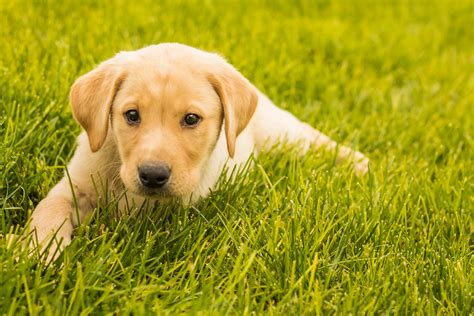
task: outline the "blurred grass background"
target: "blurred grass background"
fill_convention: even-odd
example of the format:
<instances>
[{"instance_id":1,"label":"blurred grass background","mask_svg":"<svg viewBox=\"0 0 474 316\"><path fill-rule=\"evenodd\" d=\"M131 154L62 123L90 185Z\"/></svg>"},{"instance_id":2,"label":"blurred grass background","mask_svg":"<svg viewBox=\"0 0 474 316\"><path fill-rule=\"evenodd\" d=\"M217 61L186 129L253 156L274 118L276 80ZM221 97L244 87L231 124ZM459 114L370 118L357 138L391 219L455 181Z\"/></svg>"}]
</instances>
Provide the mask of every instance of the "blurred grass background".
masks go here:
<instances>
[{"instance_id":1,"label":"blurred grass background","mask_svg":"<svg viewBox=\"0 0 474 316\"><path fill-rule=\"evenodd\" d=\"M227 185L193 208L172 205L134 218L110 220L111 205L98 210L89 224L77 229L76 238L57 265L46 268L17 248L7 248L3 239L0 245L0 313L14 315L29 313L73 314L104 313L128 314L167 313L241 314L260 313L290 314L337 313L410 313L472 314L472 215L473 205L472 112L474 100L474 6L472 0L398 1L193 1L0 1L0 171L0 233L5 233L22 228L33 208L60 178L73 151L80 128L71 117L68 101L69 87L78 76L121 50L132 50L160 42L178 42L221 53L274 102L339 141L355 147L372 158L371 174L365 179L355 179L348 168L332 166L332 158L318 153L299 158L279 150L259 157L254 168L232 185Z\"/></svg>"}]
</instances>

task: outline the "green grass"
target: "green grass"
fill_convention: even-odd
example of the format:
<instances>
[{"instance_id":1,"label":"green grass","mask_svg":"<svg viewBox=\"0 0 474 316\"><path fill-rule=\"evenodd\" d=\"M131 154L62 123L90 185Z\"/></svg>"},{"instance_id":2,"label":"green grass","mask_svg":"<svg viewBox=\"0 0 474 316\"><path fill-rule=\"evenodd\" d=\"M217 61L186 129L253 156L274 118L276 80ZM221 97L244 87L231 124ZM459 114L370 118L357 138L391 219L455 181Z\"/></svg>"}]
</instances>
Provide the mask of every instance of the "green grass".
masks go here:
<instances>
[{"instance_id":1,"label":"green grass","mask_svg":"<svg viewBox=\"0 0 474 316\"><path fill-rule=\"evenodd\" d=\"M121 50L133 50L156 42L175 41L221 53L276 103L340 141L355 147L369 156L372 163L369 176L358 180L346 166L333 166L333 157L315 152L299 159L289 151L276 150L258 157L254 167L232 184L226 184L193 208L172 205L133 217L113 219L114 205L100 207L89 221L77 229L74 241L56 264L46 267L17 247L7 248L4 239L0 239L0 314L176 314L181 313L230 314L273 313L282 315L332 313L468 314L473 312L473 180L472 123L474 98L473 1L467 1L249 1L114 1L10 1L0 2L0 181L0 233L20 232L32 210L61 177L74 148L79 126L73 121L68 102L68 90L75 78Z\"/></svg>"}]
</instances>

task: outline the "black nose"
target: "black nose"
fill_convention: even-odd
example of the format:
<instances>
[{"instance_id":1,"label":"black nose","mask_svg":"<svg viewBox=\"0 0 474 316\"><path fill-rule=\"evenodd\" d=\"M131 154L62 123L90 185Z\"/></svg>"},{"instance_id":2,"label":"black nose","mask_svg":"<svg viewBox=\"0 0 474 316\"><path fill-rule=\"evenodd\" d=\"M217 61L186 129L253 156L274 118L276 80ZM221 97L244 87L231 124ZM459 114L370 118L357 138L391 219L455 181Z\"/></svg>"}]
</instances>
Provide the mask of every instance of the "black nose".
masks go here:
<instances>
[{"instance_id":1,"label":"black nose","mask_svg":"<svg viewBox=\"0 0 474 316\"><path fill-rule=\"evenodd\" d=\"M138 168L139 178L143 186L150 188L160 188L164 186L168 182L170 175L170 169L168 166L160 164L159 165L153 164L148 165L143 165Z\"/></svg>"}]
</instances>

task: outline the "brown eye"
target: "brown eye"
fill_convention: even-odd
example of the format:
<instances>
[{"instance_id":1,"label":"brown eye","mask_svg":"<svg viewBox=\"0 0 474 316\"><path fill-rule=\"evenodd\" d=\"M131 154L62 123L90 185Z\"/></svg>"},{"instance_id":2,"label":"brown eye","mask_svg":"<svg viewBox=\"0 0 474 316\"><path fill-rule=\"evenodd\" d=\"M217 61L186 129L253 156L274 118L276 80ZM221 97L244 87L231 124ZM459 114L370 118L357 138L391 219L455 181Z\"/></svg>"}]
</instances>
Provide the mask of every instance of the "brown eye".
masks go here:
<instances>
[{"instance_id":1,"label":"brown eye","mask_svg":"<svg viewBox=\"0 0 474 316\"><path fill-rule=\"evenodd\" d=\"M136 125L140 123L140 117L138 111L134 110L129 110L124 114L126 119L127 123L131 125Z\"/></svg>"},{"instance_id":2,"label":"brown eye","mask_svg":"<svg viewBox=\"0 0 474 316\"><path fill-rule=\"evenodd\" d=\"M187 127L193 127L197 125L200 121L201 119L197 114L189 113L191 114L186 114L184 118L183 119L182 124Z\"/></svg>"}]
</instances>

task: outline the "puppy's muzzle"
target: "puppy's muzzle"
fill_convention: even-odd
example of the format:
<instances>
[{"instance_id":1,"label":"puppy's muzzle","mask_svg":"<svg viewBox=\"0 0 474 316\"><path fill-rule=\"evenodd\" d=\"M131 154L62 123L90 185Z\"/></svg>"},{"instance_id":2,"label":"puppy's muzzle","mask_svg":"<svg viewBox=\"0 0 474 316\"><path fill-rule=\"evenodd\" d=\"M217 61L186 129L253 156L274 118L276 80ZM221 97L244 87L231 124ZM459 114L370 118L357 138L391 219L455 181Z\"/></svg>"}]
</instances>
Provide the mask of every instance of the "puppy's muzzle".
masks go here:
<instances>
[{"instance_id":1,"label":"puppy's muzzle","mask_svg":"<svg viewBox=\"0 0 474 316\"><path fill-rule=\"evenodd\" d=\"M155 189L161 188L167 184L169 180L171 172L170 168L165 164L148 164L138 167L138 175L140 183L146 188Z\"/></svg>"}]
</instances>

